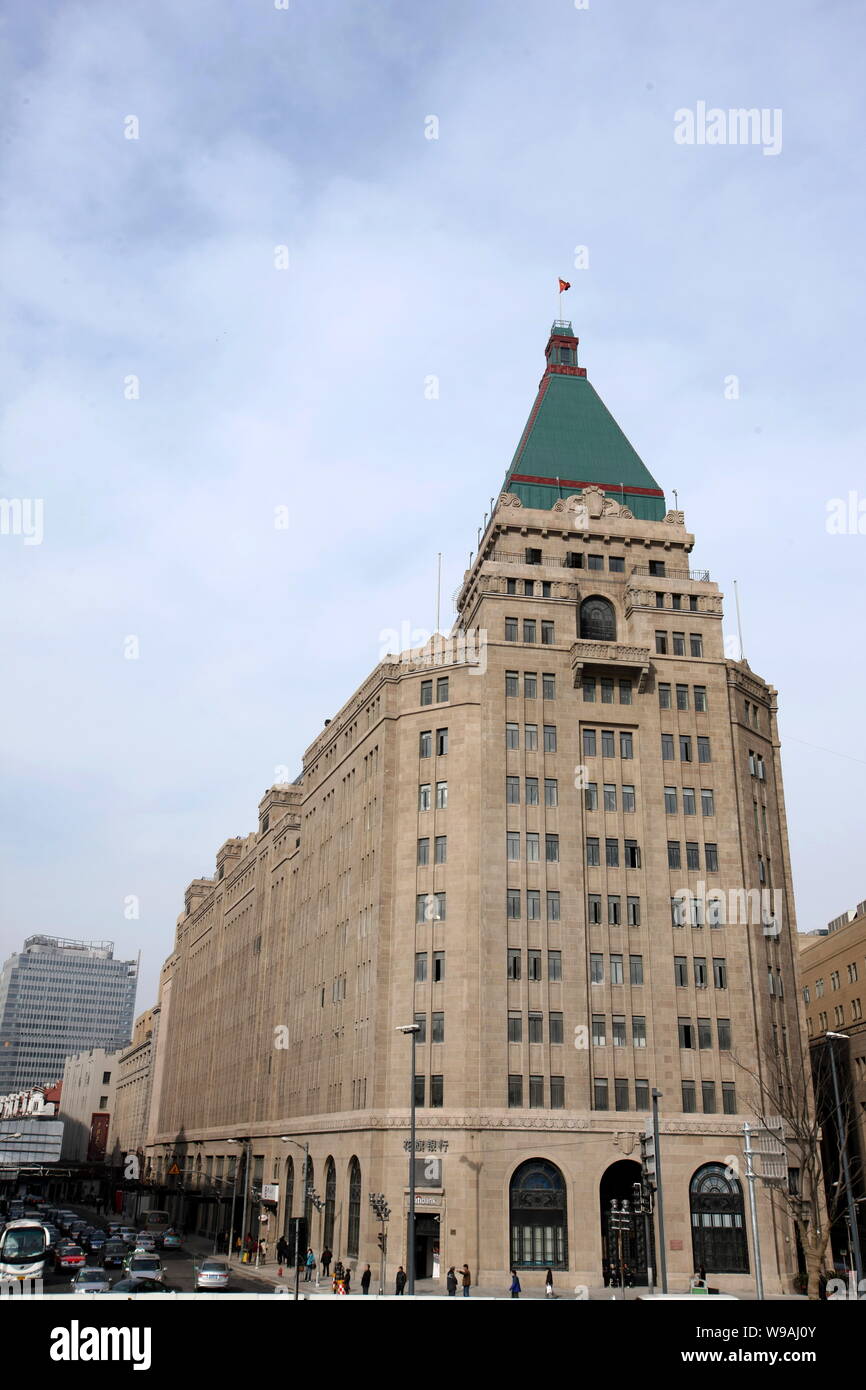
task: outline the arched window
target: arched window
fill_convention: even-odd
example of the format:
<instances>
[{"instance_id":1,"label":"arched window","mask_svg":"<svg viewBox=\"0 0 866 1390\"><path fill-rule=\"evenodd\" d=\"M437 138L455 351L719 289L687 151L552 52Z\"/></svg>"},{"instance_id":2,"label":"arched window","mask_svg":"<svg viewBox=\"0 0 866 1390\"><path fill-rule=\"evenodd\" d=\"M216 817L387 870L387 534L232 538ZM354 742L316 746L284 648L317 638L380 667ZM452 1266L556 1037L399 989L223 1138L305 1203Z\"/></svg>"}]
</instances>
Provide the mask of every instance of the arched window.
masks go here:
<instances>
[{"instance_id":1,"label":"arched window","mask_svg":"<svg viewBox=\"0 0 866 1390\"><path fill-rule=\"evenodd\" d=\"M362 1181L360 1164L357 1157L353 1156L350 1161L349 1170L349 1192L347 1242L347 1256L357 1258L359 1253L359 1233L360 1225Z\"/></svg>"},{"instance_id":2,"label":"arched window","mask_svg":"<svg viewBox=\"0 0 866 1390\"><path fill-rule=\"evenodd\" d=\"M693 1248L693 1264L696 1272L703 1269L708 1273L748 1273L749 1267L742 1188L738 1180L727 1176L725 1167L719 1163L711 1163L697 1170L690 1183L690 1202Z\"/></svg>"},{"instance_id":3,"label":"arched window","mask_svg":"<svg viewBox=\"0 0 866 1390\"><path fill-rule=\"evenodd\" d=\"M616 622L614 609L609 600L596 596L584 600L581 604L580 613L580 638L601 641L616 641Z\"/></svg>"},{"instance_id":4,"label":"arched window","mask_svg":"<svg viewBox=\"0 0 866 1390\"><path fill-rule=\"evenodd\" d=\"M288 1239L292 1217L294 1194L294 1162L292 1157L286 1158L285 1177L284 1206L284 1221L283 1226L284 1234Z\"/></svg>"},{"instance_id":5,"label":"arched window","mask_svg":"<svg viewBox=\"0 0 866 1390\"><path fill-rule=\"evenodd\" d=\"M325 1203L324 1210L323 1243L326 1248L332 1249L333 1245L336 1199L336 1171L333 1158L329 1156L326 1162L325 1179Z\"/></svg>"},{"instance_id":6,"label":"arched window","mask_svg":"<svg viewBox=\"0 0 866 1390\"><path fill-rule=\"evenodd\" d=\"M525 1162L515 1172L510 1183L510 1243L512 1264L516 1268L567 1269L567 1223L565 1183L560 1170L548 1161L537 1158Z\"/></svg>"}]
</instances>

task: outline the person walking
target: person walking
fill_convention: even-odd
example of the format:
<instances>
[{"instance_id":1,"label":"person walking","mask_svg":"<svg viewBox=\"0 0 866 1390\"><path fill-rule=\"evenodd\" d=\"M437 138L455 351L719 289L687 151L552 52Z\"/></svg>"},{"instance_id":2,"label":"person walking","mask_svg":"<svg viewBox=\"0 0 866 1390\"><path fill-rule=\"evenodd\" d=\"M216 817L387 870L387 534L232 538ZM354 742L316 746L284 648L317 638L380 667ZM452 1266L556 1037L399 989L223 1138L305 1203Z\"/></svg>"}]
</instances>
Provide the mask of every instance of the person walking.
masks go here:
<instances>
[{"instance_id":1,"label":"person walking","mask_svg":"<svg viewBox=\"0 0 866 1390\"><path fill-rule=\"evenodd\" d=\"M288 1246L284 1236L282 1236L278 1239L276 1248L277 1256L280 1265L285 1264L288 1258Z\"/></svg>"},{"instance_id":2,"label":"person walking","mask_svg":"<svg viewBox=\"0 0 866 1390\"><path fill-rule=\"evenodd\" d=\"M471 1274L468 1266L465 1262L461 1272L462 1278L463 1297L470 1297L471 1278Z\"/></svg>"},{"instance_id":3,"label":"person walking","mask_svg":"<svg viewBox=\"0 0 866 1390\"><path fill-rule=\"evenodd\" d=\"M516 1299L520 1297L521 1287L519 1279L515 1270L511 1269L511 1283L510 1288L511 1298Z\"/></svg>"},{"instance_id":4,"label":"person walking","mask_svg":"<svg viewBox=\"0 0 866 1390\"><path fill-rule=\"evenodd\" d=\"M311 1282L313 1271L315 1268L315 1257L312 1248L309 1248L305 1261L305 1269L304 1282Z\"/></svg>"},{"instance_id":5,"label":"person walking","mask_svg":"<svg viewBox=\"0 0 866 1390\"><path fill-rule=\"evenodd\" d=\"M326 1247L322 1250L321 1257L321 1264L322 1272L325 1278L329 1276L330 1265L333 1257L333 1253L330 1248Z\"/></svg>"},{"instance_id":6,"label":"person walking","mask_svg":"<svg viewBox=\"0 0 866 1390\"><path fill-rule=\"evenodd\" d=\"M554 1298L554 1293L553 1278L552 1269L548 1268L545 1278L545 1298Z\"/></svg>"},{"instance_id":7,"label":"person walking","mask_svg":"<svg viewBox=\"0 0 866 1390\"><path fill-rule=\"evenodd\" d=\"M350 1293L351 1275L351 1268L346 1264L344 1278L344 1288L346 1296Z\"/></svg>"},{"instance_id":8,"label":"person walking","mask_svg":"<svg viewBox=\"0 0 866 1390\"><path fill-rule=\"evenodd\" d=\"M403 1295L406 1282L407 1282L407 1276L402 1266L400 1266L396 1275L395 1284L395 1291L397 1295Z\"/></svg>"},{"instance_id":9,"label":"person walking","mask_svg":"<svg viewBox=\"0 0 866 1390\"><path fill-rule=\"evenodd\" d=\"M447 1272L446 1281L448 1296L452 1297L456 1296L456 1292L458 1285L457 1277L454 1266L450 1266Z\"/></svg>"},{"instance_id":10,"label":"person walking","mask_svg":"<svg viewBox=\"0 0 866 1390\"><path fill-rule=\"evenodd\" d=\"M263 1238L259 1243L259 1249L261 1256L261 1263L267 1263L268 1251L268 1245L267 1240Z\"/></svg>"},{"instance_id":11,"label":"person walking","mask_svg":"<svg viewBox=\"0 0 866 1390\"><path fill-rule=\"evenodd\" d=\"M361 1277L361 1286L363 1295L368 1295L371 1281L371 1267L367 1263Z\"/></svg>"}]
</instances>

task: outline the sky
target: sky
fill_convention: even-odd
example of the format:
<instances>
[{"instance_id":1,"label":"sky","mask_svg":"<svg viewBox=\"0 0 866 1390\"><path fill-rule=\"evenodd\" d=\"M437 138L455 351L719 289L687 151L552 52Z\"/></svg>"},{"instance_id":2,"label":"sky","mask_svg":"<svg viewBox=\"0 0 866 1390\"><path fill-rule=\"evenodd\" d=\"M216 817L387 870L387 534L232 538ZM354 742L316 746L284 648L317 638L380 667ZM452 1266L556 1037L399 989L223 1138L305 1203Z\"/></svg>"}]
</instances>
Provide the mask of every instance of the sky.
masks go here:
<instances>
[{"instance_id":1,"label":"sky","mask_svg":"<svg viewBox=\"0 0 866 1390\"><path fill-rule=\"evenodd\" d=\"M142 958L138 1010L152 1003L188 881L211 873L219 845L254 828L263 790L301 768L304 749L378 662L386 631L433 627L437 553L450 603L534 401L560 277L590 379L696 537L693 565L708 569L726 596L725 633L734 634L733 578L739 580L746 659L780 691L780 728L799 927L812 930L866 897L862 849L863 572L866 547L863 398L864 12L856 3L529 0L363 0L85 0L8 9L0 31L0 272L4 330L0 345L0 498L8 500L0 536L3 762L0 960L35 932L114 941L118 955ZM724 120L711 143L701 111L764 111L766 139L744 144Z\"/></svg>"}]
</instances>

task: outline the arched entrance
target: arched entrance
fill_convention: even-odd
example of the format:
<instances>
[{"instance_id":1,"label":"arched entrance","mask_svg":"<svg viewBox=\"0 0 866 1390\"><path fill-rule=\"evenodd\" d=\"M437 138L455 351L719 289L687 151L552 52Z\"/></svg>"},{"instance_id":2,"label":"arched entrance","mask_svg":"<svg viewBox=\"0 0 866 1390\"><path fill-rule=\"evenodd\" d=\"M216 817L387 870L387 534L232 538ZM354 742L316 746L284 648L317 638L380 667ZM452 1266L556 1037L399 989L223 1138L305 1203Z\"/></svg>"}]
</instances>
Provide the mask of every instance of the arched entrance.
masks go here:
<instances>
[{"instance_id":1,"label":"arched entrance","mask_svg":"<svg viewBox=\"0 0 866 1390\"><path fill-rule=\"evenodd\" d=\"M325 1201L322 1243L324 1248L332 1249L333 1245L336 1204L336 1170L333 1158L329 1156L326 1162L325 1177Z\"/></svg>"},{"instance_id":2,"label":"arched entrance","mask_svg":"<svg viewBox=\"0 0 866 1390\"><path fill-rule=\"evenodd\" d=\"M627 1201L633 1213L635 1199L634 1184L641 1182L641 1165L637 1161L624 1159L614 1163L603 1174L600 1185L600 1214L602 1241L602 1258L612 1272L618 1271L620 1250L617 1231L611 1228L611 1213L613 1200L621 1208L623 1201ZM646 1222L643 1215L633 1215L629 1226L622 1231L622 1260L628 1276L629 1271L635 1285L648 1284L648 1263L655 1267L654 1236L650 1223L650 1249L648 1262L646 1236Z\"/></svg>"},{"instance_id":3,"label":"arched entrance","mask_svg":"<svg viewBox=\"0 0 866 1390\"><path fill-rule=\"evenodd\" d=\"M694 1270L718 1273L749 1273L748 1249L744 1217L744 1202L741 1184L721 1163L710 1163L695 1171L690 1184L690 1205Z\"/></svg>"},{"instance_id":4,"label":"arched entrance","mask_svg":"<svg viewBox=\"0 0 866 1390\"><path fill-rule=\"evenodd\" d=\"M541 1158L535 1158L520 1165L512 1177L510 1187L510 1249L513 1268L564 1270L568 1268L566 1187L562 1173L554 1164Z\"/></svg>"}]
</instances>

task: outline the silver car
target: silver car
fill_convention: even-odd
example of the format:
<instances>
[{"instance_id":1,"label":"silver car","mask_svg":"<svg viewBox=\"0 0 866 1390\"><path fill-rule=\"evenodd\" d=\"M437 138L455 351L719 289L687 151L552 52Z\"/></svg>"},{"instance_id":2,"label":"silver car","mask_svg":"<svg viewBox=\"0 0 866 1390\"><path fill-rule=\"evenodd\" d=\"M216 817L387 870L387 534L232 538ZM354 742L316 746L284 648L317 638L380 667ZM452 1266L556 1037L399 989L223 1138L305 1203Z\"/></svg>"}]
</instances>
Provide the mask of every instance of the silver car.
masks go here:
<instances>
[{"instance_id":1,"label":"silver car","mask_svg":"<svg viewBox=\"0 0 866 1390\"><path fill-rule=\"evenodd\" d=\"M198 1268L196 1275L196 1290L214 1290L225 1289L229 1286L230 1271L226 1260L215 1258L205 1258Z\"/></svg>"},{"instance_id":2,"label":"silver car","mask_svg":"<svg viewBox=\"0 0 866 1390\"><path fill-rule=\"evenodd\" d=\"M103 1268L86 1268L79 1271L72 1280L72 1288L74 1294L107 1293L111 1292L111 1279Z\"/></svg>"},{"instance_id":3,"label":"silver car","mask_svg":"<svg viewBox=\"0 0 866 1390\"><path fill-rule=\"evenodd\" d=\"M160 1259L156 1254L134 1252L125 1263L125 1274L127 1278L143 1278L164 1281L164 1271Z\"/></svg>"}]
</instances>

